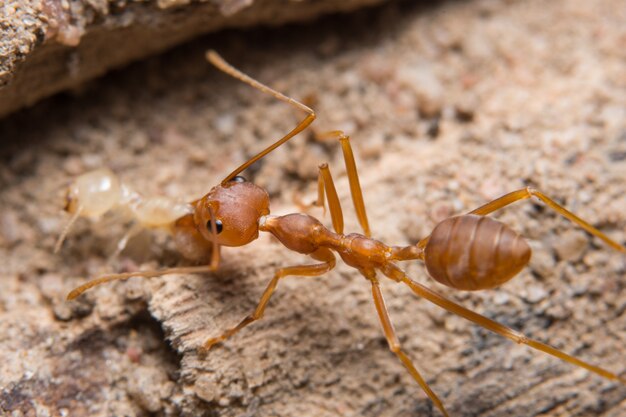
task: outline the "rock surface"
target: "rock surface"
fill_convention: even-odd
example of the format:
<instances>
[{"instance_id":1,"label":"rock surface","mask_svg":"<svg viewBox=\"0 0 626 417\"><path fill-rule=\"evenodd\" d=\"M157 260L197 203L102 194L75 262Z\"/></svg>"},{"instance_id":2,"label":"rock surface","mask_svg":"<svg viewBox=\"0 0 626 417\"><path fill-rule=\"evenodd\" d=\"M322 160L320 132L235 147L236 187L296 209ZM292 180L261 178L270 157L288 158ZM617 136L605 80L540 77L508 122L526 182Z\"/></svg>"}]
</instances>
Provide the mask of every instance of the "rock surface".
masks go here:
<instances>
[{"instance_id":1,"label":"rock surface","mask_svg":"<svg viewBox=\"0 0 626 417\"><path fill-rule=\"evenodd\" d=\"M110 70L192 39L202 34L228 28L258 25L280 25L290 22L308 20L327 13L345 12L384 1L380 0L159 0L79 0L70 2L63 0L5 0L2 5L0 47L0 117L57 92L78 87L87 80L100 76Z\"/></svg>"},{"instance_id":2,"label":"rock surface","mask_svg":"<svg viewBox=\"0 0 626 417\"><path fill-rule=\"evenodd\" d=\"M344 208L347 231L358 231L340 150L336 143L317 140L314 134L340 128L351 134L373 235L390 245L416 242L447 216L466 211L509 191L532 184L620 242L626 242L626 120L625 13L622 0L478 1L389 4L370 11L322 19L314 24L212 35L108 75L69 96L57 96L2 121L0 129L0 415L139 416L440 416L386 345L372 304L369 285L356 271L342 265L322 278L286 279L280 285L264 317L200 359L194 350L203 340L238 322L253 309L273 272L279 267L309 262L265 236L247 247L223 250L222 268L213 274L126 281L97 288L70 304L63 300L68 291L86 279L106 272L170 266L181 262L170 240L158 232L137 236L117 259L108 259L127 225L109 217L100 222L78 221L60 254L52 255L53 244L68 218L62 211L66 183L83 172L105 165L142 193L191 200L202 195L242 161L295 126L301 113L220 73L203 61L207 45L218 45L228 61L262 81L314 107L319 117L313 127L257 164L245 176L270 190L273 214L295 212L294 196L309 201L316 197L317 164L329 161ZM382 288L402 345L454 417L619 417L625 414L626 387L497 336L416 297L404 287L385 281ZM584 359L624 375L626 336L626 258L585 234L537 202L521 202L495 215L527 238L534 252L530 266L512 281L493 291L465 293L447 289L427 278L418 262L402 265L412 277L472 309ZM329 225L321 210L310 210Z\"/></svg>"}]
</instances>

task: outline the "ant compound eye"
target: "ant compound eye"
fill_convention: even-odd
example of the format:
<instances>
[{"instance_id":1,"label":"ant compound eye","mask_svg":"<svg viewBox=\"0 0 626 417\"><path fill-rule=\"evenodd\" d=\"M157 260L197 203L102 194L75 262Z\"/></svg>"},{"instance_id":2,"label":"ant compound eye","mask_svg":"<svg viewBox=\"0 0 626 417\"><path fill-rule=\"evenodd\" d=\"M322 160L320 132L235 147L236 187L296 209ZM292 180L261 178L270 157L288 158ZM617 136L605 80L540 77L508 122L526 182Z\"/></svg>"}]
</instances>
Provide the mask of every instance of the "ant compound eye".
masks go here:
<instances>
[{"instance_id":1,"label":"ant compound eye","mask_svg":"<svg viewBox=\"0 0 626 417\"><path fill-rule=\"evenodd\" d=\"M242 176L236 176L230 180L232 181L230 182L242 183L248 181Z\"/></svg>"},{"instance_id":2,"label":"ant compound eye","mask_svg":"<svg viewBox=\"0 0 626 417\"><path fill-rule=\"evenodd\" d=\"M216 220L216 228L217 234L220 234L221 233L223 229L223 225L221 220L217 219L219 220ZM206 226L209 232L212 232L212 227L211 220L208 220L206 224Z\"/></svg>"}]
</instances>

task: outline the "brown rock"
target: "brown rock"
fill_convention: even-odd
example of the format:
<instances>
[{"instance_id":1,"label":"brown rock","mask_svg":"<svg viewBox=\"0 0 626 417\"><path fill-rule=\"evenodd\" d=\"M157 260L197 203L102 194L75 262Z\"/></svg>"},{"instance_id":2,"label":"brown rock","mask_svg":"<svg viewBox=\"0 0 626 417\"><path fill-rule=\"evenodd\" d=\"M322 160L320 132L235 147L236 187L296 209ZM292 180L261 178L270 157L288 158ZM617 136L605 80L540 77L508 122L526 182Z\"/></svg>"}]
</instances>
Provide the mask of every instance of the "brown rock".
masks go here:
<instances>
[{"instance_id":1,"label":"brown rock","mask_svg":"<svg viewBox=\"0 0 626 417\"><path fill-rule=\"evenodd\" d=\"M276 25L312 19L323 14L349 11L386 0L303 0L299 1L263 0L161 0L149 2L134 0L123 2L116 0L82 0L67 2L60 0L5 0L2 7L4 13L0 17L0 27L3 31L0 41L0 117L57 92L75 87L116 67L161 51L203 34L227 28L261 25Z\"/></svg>"}]
</instances>

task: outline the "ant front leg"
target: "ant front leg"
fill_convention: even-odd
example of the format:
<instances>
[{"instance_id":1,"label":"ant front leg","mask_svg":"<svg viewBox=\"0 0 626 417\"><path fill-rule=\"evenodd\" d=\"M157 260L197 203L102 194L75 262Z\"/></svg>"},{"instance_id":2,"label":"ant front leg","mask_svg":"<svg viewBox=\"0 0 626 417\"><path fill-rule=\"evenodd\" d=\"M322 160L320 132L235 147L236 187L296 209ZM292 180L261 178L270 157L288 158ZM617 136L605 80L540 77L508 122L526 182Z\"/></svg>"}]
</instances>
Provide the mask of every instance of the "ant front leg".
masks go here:
<instances>
[{"instance_id":1,"label":"ant front leg","mask_svg":"<svg viewBox=\"0 0 626 417\"><path fill-rule=\"evenodd\" d=\"M217 265L209 264L211 265L207 265L184 267L178 267L149 271L142 271L126 273L104 275L98 278L92 280L74 289L68 294L66 298L68 301L76 298L88 290L96 286L113 281L124 280L135 277L147 278L151 278L174 274L187 274L198 273L213 272L217 269Z\"/></svg>"},{"instance_id":2,"label":"ant front leg","mask_svg":"<svg viewBox=\"0 0 626 417\"><path fill-rule=\"evenodd\" d=\"M254 312L246 317L236 326L226 331L222 335L207 340L199 350L202 353L206 353L212 346L225 340L253 322L262 318L266 307L277 286L279 280L288 276L303 276L310 277L322 275L334 268L336 261L332 252L326 248L320 248L309 256L323 262L318 264L297 266L282 268L277 271L265 290Z\"/></svg>"},{"instance_id":3,"label":"ant front leg","mask_svg":"<svg viewBox=\"0 0 626 417\"><path fill-rule=\"evenodd\" d=\"M215 223L216 222L212 221L212 234L213 238L211 242L211 259L208 265L168 268L159 270L135 272L105 275L87 282L71 291L67 296L67 300L73 300L88 290L96 286L113 281L126 280L133 277L150 278L173 274L187 274L196 273L213 272L217 270L219 266L220 256L220 248L215 238L217 234ZM184 245L179 244L179 249L183 249L187 255L193 253L196 255L203 253L207 246L198 247L199 241L194 243L195 239L198 239L197 230L192 225L191 215L186 215L179 219L175 224L175 235ZM211 219L214 219L214 213L212 207L209 208Z\"/></svg>"}]
</instances>

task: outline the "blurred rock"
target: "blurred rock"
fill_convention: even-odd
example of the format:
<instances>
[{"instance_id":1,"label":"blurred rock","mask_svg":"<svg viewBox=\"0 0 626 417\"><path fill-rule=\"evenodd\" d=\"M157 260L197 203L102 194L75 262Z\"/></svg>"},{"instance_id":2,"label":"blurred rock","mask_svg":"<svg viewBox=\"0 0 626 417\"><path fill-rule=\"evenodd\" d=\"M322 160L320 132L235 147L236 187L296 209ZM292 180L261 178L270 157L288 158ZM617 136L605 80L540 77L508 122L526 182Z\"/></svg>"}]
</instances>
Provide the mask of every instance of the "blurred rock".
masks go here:
<instances>
[{"instance_id":1,"label":"blurred rock","mask_svg":"<svg viewBox=\"0 0 626 417\"><path fill-rule=\"evenodd\" d=\"M159 0L155 2L104 0L81 0L70 2L59 0L8 0L3 3L3 14L0 18L0 26L3 32L0 38L0 117L55 93L75 87L88 80L102 75L112 69L161 51L203 34L226 28L284 24L290 22L308 20L327 13L351 11L360 7L381 3L386 0L302 0L296 1L266 0Z\"/></svg>"}]
</instances>

